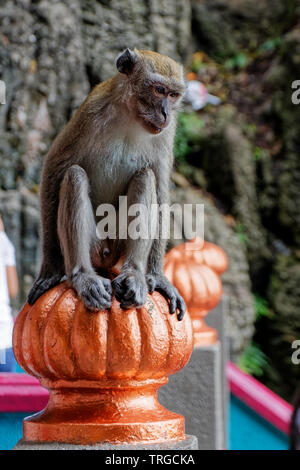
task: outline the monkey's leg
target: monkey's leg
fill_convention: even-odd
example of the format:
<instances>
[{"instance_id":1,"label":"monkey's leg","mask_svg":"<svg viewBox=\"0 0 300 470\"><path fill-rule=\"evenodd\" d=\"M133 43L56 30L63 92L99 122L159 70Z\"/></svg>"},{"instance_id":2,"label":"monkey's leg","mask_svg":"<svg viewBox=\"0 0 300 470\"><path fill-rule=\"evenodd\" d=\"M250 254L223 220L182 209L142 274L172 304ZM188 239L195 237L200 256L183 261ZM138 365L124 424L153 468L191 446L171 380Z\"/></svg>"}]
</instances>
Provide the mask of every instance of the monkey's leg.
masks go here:
<instances>
[{"instance_id":1,"label":"monkey's leg","mask_svg":"<svg viewBox=\"0 0 300 470\"><path fill-rule=\"evenodd\" d=\"M67 171L61 185L59 197L58 220L58 233L63 253L66 273L69 281L83 301L86 307L91 310L100 309L108 309L111 305L111 284L110 280L97 275L92 267L90 254L92 245L95 241L96 237L96 228L91 201L88 194L89 186L87 175L83 169L77 165L73 165Z\"/></svg>"},{"instance_id":2,"label":"monkey's leg","mask_svg":"<svg viewBox=\"0 0 300 470\"><path fill-rule=\"evenodd\" d=\"M149 293L153 293L155 290L159 292L168 300L170 313L173 314L177 311L177 316L178 320L182 320L186 310L185 302L174 285L167 279L163 272L163 263L161 259L161 254L164 253L165 245L165 241L160 238L156 238L153 242L149 256L146 278ZM162 233L159 225L160 230L160 234ZM161 224L160 220L158 224ZM162 222L166 224L166 221Z\"/></svg>"},{"instance_id":3,"label":"monkey's leg","mask_svg":"<svg viewBox=\"0 0 300 470\"><path fill-rule=\"evenodd\" d=\"M61 280L65 274L63 257L61 251L56 229L57 221L57 214L56 210L58 203L58 199L59 185L54 182L46 182L42 185L41 192L42 218L42 226L43 234L42 238L43 242L43 256L42 265L39 274L32 287L28 295L28 302L31 306L36 302L38 298L48 290L61 282Z\"/></svg>"},{"instance_id":4,"label":"monkey's leg","mask_svg":"<svg viewBox=\"0 0 300 470\"><path fill-rule=\"evenodd\" d=\"M129 232L127 240L120 240L123 245L122 251L125 256L125 260L120 274L113 280L112 284L115 296L120 303L122 308L137 307L144 305L147 293L146 270L150 250L152 242L150 236L145 239L141 238L135 239L131 238ZM135 174L130 183L127 194L128 200L127 199L128 209L134 204L142 204L149 215L152 204L157 204L155 177L152 169L144 169ZM149 218L144 223L148 225L140 228L141 233L145 229L147 233L149 226Z\"/></svg>"},{"instance_id":5,"label":"monkey's leg","mask_svg":"<svg viewBox=\"0 0 300 470\"><path fill-rule=\"evenodd\" d=\"M162 238L162 228L163 224L168 224L170 220L162 220L162 216L158 218L158 226L159 230L158 237L153 240L149 256L146 277L149 293L151 293L155 290L159 292L168 300L169 304L170 313L174 314L177 309L177 318L182 321L186 308L185 303L178 291L166 277L163 272L165 250L166 248L166 240ZM159 205L169 203L169 180L167 171L162 169L158 173L156 178L157 184L157 197Z\"/></svg>"}]
</instances>

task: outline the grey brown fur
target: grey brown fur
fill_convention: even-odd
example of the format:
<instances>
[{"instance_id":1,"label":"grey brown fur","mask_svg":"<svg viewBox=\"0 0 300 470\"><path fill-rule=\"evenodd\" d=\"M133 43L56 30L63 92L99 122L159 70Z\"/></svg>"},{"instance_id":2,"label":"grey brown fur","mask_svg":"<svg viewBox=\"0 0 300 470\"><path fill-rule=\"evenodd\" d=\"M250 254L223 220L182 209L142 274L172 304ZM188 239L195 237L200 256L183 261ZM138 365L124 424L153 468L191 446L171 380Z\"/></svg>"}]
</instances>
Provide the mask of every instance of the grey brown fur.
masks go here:
<instances>
[{"instance_id":1,"label":"grey brown fur","mask_svg":"<svg viewBox=\"0 0 300 470\"><path fill-rule=\"evenodd\" d=\"M95 88L55 140L46 157L43 169L41 188L41 204L43 243L43 259L40 273L29 294L28 300L31 305L46 291L60 282L64 275L90 310L110 308L112 290L123 308L144 305L147 291L159 290L169 301L171 314L177 310L179 320L184 316L185 304L177 291L163 275L163 261L166 241L161 239L115 240L100 241L97 237L95 216L97 207L104 203L113 204L118 211L119 196L128 195L128 205L141 202L149 207L152 203L168 203L170 169L173 163L173 145L176 123L176 113L184 87L182 67L167 57L150 51L126 50L117 60L118 74ZM112 267L121 257L124 261L121 272L111 283L106 273L107 268Z\"/></svg>"}]
</instances>

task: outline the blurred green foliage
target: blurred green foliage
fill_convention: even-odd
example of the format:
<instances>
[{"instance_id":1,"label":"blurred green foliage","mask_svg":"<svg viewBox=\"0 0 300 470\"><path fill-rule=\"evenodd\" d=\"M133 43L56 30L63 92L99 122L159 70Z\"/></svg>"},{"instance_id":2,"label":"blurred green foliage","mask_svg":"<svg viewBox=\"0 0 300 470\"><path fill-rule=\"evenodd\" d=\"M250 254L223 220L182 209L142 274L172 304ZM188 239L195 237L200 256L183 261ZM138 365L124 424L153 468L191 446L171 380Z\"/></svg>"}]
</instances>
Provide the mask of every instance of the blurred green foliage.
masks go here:
<instances>
[{"instance_id":1,"label":"blurred green foliage","mask_svg":"<svg viewBox=\"0 0 300 470\"><path fill-rule=\"evenodd\" d=\"M281 45L283 40L282 37L273 37L275 38L270 38L263 43L258 49L258 53L261 54L265 53L266 52L272 52L278 47Z\"/></svg>"},{"instance_id":2,"label":"blurred green foliage","mask_svg":"<svg viewBox=\"0 0 300 470\"><path fill-rule=\"evenodd\" d=\"M267 357L264 353L256 343L252 342L249 345L241 356L238 362L238 367L246 373L259 377L263 375L265 371L269 369L269 362Z\"/></svg>"},{"instance_id":3,"label":"blurred green foliage","mask_svg":"<svg viewBox=\"0 0 300 470\"><path fill-rule=\"evenodd\" d=\"M188 112L181 112L178 117L178 122L176 135L175 140L174 148L174 152L176 160L180 163L184 163L187 155L197 150L201 141L202 137L202 133L204 126L204 121L200 118L196 112L186 113Z\"/></svg>"},{"instance_id":4,"label":"blurred green foliage","mask_svg":"<svg viewBox=\"0 0 300 470\"><path fill-rule=\"evenodd\" d=\"M262 159L264 153L264 149L260 148L262 147L256 146L254 149L254 157L255 161L257 161L261 160L261 157Z\"/></svg>"},{"instance_id":5,"label":"blurred green foliage","mask_svg":"<svg viewBox=\"0 0 300 470\"><path fill-rule=\"evenodd\" d=\"M248 239L247 236L245 232L245 228L243 224L239 223L238 223L235 228L236 231L240 239L243 243L247 243Z\"/></svg>"},{"instance_id":6,"label":"blurred green foliage","mask_svg":"<svg viewBox=\"0 0 300 470\"><path fill-rule=\"evenodd\" d=\"M270 318L273 316L273 312L270 309L267 300L263 298L259 295L258 294L254 294L254 307L256 316L256 320L260 319L262 317L266 317Z\"/></svg>"},{"instance_id":7,"label":"blurred green foliage","mask_svg":"<svg viewBox=\"0 0 300 470\"><path fill-rule=\"evenodd\" d=\"M248 345L248 346L244 352L239 359L238 366L245 372L256 377L269 376L269 377L274 376L275 372L270 360L266 354L262 350L260 345L253 341ZM254 306L256 317L256 321L255 325L257 329L258 321L262 318L273 318L273 313L268 304L267 300L257 294L254 294Z\"/></svg>"},{"instance_id":8,"label":"blurred green foliage","mask_svg":"<svg viewBox=\"0 0 300 470\"><path fill-rule=\"evenodd\" d=\"M243 51L239 51L235 56L229 58L225 61L224 65L227 70L239 69L243 69L244 68L248 65L249 59L248 53Z\"/></svg>"}]
</instances>

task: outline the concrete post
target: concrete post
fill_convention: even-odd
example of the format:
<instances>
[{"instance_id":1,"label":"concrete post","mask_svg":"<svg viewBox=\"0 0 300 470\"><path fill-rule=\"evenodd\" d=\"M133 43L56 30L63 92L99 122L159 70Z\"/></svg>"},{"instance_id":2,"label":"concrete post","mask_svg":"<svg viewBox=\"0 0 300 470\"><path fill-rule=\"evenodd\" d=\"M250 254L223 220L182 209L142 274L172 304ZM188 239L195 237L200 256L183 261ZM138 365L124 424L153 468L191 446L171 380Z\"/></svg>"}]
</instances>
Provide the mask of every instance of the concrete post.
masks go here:
<instances>
[{"instance_id":1,"label":"concrete post","mask_svg":"<svg viewBox=\"0 0 300 470\"><path fill-rule=\"evenodd\" d=\"M227 422L228 394L224 368L226 360L226 353L224 329L226 302L223 302L207 316L207 323L218 331L220 338L216 343L205 346L195 346L190 360L187 366L177 374L169 379L169 383L159 391L159 400L163 405L176 412L184 412L186 420L186 431L197 436L200 450L212 449L217 450L225 449L227 445Z\"/></svg>"}]
</instances>

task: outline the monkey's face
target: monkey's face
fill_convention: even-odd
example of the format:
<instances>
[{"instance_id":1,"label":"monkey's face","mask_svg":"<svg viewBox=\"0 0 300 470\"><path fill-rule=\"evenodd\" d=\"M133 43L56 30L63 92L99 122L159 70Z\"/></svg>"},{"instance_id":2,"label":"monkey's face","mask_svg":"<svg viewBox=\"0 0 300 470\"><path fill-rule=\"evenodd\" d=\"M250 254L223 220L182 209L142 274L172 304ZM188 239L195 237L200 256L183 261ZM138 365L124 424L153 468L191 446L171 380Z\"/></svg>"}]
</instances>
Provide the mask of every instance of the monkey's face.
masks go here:
<instances>
[{"instance_id":1,"label":"monkey's face","mask_svg":"<svg viewBox=\"0 0 300 470\"><path fill-rule=\"evenodd\" d=\"M127 49L118 57L116 65L120 73L126 75L126 80L130 87L128 106L138 122L146 131L152 134L159 134L166 129L176 114L185 86L182 66L177 63L168 57L151 51L131 50Z\"/></svg>"},{"instance_id":2,"label":"monkey's face","mask_svg":"<svg viewBox=\"0 0 300 470\"><path fill-rule=\"evenodd\" d=\"M181 98L181 94L178 90L170 88L165 82L150 82L146 80L142 88L143 90L142 94L138 94L136 102L137 116L138 120L145 130L152 134L160 134L169 124L172 118L175 114L176 109Z\"/></svg>"}]
</instances>

